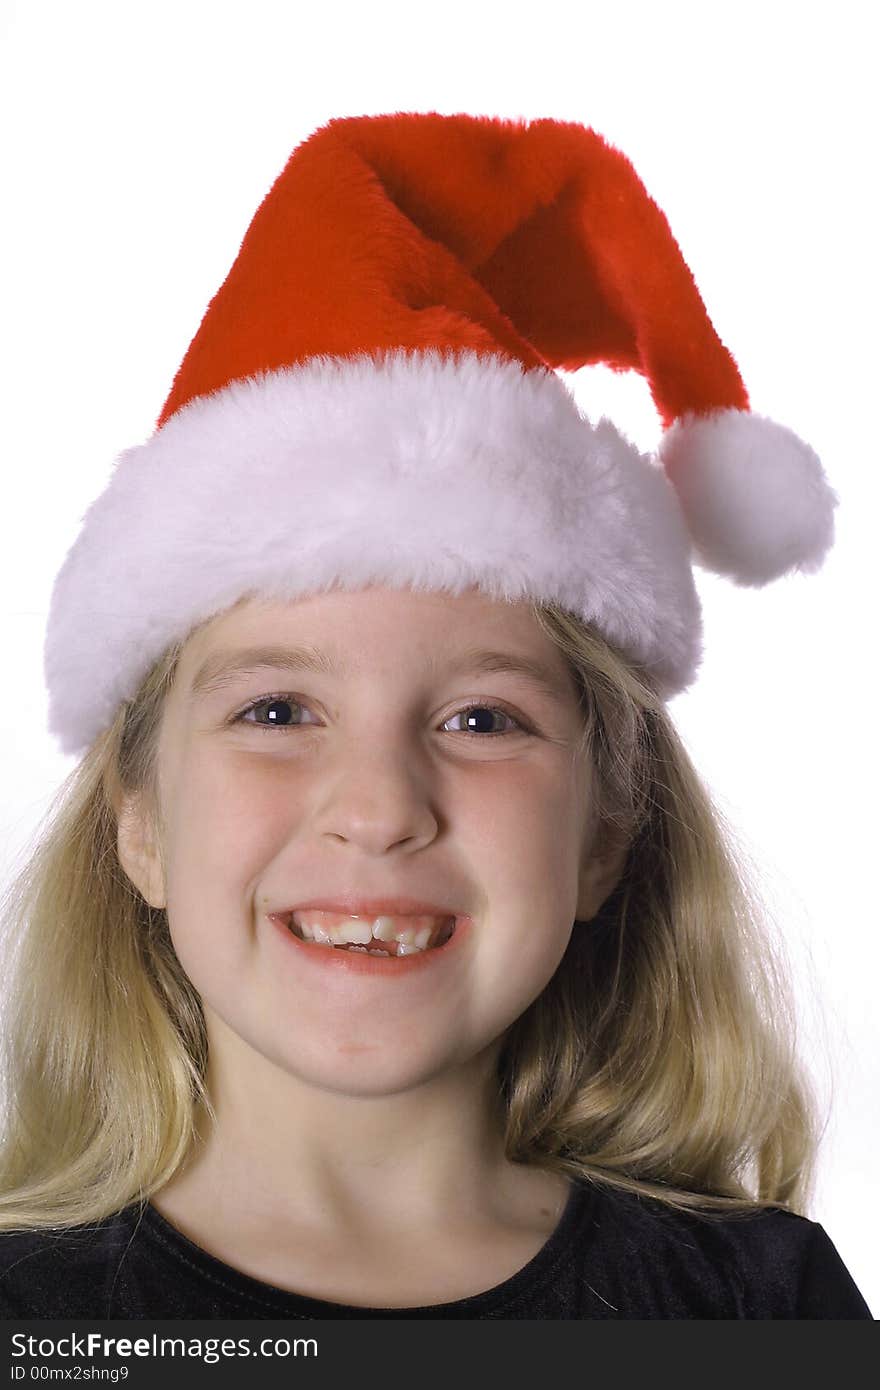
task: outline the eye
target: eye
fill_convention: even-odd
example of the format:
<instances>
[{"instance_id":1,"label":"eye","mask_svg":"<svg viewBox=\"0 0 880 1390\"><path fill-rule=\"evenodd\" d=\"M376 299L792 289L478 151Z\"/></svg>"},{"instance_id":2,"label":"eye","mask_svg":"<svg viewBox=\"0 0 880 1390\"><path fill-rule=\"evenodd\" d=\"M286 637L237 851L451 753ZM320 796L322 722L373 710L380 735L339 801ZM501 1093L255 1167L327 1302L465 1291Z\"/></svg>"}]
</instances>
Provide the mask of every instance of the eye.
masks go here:
<instances>
[{"instance_id":1,"label":"eye","mask_svg":"<svg viewBox=\"0 0 880 1390\"><path fill-rule=\"evenodd\" d=\"M287 694L281 694L266 697L254 702L232 719L232 723L245 723L254 725L263 730L267 730L278 727L298 727L297 714L305 710L305 706ZM246 718L249 714L265 710L268 722L264 723L260 720Z\"/></svg>"},{"instance_id":2,"label":"eye","mask_svg":"<svg viewBox=\"0 0 880 1390\"><path fill-rule=\"evenodd\" d=\"M451 732L464 732L473 735L496 736L516 731L524 732L524 726L503 708L480 705L472 705L457 713L444 722L444 726L457 719L465 719L465 727ZM514 725L515 729L490 728L494 716L499 717Z\"/></svg>"}]
</instances>

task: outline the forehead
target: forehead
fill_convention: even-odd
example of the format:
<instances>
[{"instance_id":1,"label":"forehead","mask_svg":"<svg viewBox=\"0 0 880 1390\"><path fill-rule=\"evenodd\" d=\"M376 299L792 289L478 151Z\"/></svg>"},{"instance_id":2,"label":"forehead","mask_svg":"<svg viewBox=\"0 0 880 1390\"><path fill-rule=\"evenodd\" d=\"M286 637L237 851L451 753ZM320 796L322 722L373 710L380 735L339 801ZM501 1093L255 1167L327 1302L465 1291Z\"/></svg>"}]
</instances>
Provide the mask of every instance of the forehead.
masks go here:
<instances>
[{"instance_id":1,"label":"forehead","mask_svg":"<svg viewBox=\"0 0 880 1390\"><path fill-rule=\"evenodd\" d=\"M495 600L474 589L457 595L373 587L356 591L339 590L295 600L245 599L193 632L182 650L178 671L180 682L197 693L242 666L284 665L349 679L379 668L439 675L465 669L491 671L508 669L544 682L551 693L569 696L577 693L576 681L563 654L536 622L529 603Z\"/></svg>"}]
</instances>

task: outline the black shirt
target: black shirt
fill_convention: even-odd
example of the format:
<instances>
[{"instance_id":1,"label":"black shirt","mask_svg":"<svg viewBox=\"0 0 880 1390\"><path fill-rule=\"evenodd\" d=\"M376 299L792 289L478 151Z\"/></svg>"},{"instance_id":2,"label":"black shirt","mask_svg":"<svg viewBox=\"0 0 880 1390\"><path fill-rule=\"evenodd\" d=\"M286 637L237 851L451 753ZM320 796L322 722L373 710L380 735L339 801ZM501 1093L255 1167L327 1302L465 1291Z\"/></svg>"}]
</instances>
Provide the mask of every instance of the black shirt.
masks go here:
<instances>
[{"instance_id":1,"label":"black shirt","mask_svg":"<svg viewBox=\"0 0 880 1390\"><path fill-rule=\"evenodd\" d=\"M0 1233L0 1312L4 1318L141 1318L318 1319L322 1318L601 1319L871 1319L871 1313L822 1226L781 1209L718 1218L679 1213L659 1202L576 1182L557 1227L538 1254L510 1278L488 1291L453 1302L418 1308L371 1308L338 1304L281 1290L236 1270L201 1249L170 1224L151 1204L135 1204L99 1223L53 1232Z\"/></svg>"}]
</instances>

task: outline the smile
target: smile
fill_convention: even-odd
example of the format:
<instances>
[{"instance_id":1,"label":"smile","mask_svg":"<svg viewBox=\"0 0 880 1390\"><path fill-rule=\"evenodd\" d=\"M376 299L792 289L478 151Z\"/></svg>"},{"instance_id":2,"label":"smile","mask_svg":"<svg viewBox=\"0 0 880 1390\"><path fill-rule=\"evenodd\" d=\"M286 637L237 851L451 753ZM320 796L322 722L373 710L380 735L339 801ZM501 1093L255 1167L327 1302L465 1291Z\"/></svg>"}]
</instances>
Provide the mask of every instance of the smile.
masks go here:
<instances>
[{"instance_id":1,"label":"smile","mask_svg":"<svg viewBox=\"0 0 880 1390\"><path fill-rule=\"evenodd\" d=\"M404 956L440 947L450 939L455 929L455 917L430 914L395 915L381 914L368 917L312 908L291 911L287 915L287 927L298 939L336 949L386 956Z\"/></svg>"},{"instance_id":2,"label":"smile","mask_svg":"<svg viewBox=\"0 0 880 1390\"><path fill-rule=\"evenodd\" d=\"M294 964L306 972L316 971L326 987L352 987L358 979L412 981L433 976L436 971L451 968L467 946L473 924L470 916L377 914L361 917L325 910L306 908L270 912L266 915Z\"/></svg>"}]
</instances>

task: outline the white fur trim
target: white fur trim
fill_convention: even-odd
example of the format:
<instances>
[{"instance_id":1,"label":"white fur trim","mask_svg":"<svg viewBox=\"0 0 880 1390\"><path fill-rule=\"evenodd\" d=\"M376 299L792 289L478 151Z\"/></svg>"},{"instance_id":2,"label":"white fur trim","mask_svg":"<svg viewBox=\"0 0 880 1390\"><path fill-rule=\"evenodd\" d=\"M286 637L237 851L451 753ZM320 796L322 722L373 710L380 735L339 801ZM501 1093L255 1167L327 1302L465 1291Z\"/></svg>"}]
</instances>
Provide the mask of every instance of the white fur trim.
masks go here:
<instances>
[{"instance_id":1,"label":"white fur trim","mask_svg":"<svg viewBox=\"0 0 880 1390\"><path fill-rule=\"evenodd\" d=\"M691 543L673 490L663 472L604 419L595 427L584 419L559 375L463 351L456 357L433 351L324 359L239 381L180 410L147 442L122 454L104 493L93 503L55 582L47 630L45 658L50 728L66 753L82 751L105 729L167 646L251 592L288 599L334 587L354 589L374 584L456 592L477 585L494 598L554 600L591 622L625 654L643 665L664 697L683 689L695 675L700 653L700 610L690 563Z\"/></svg>"},{"instance_id":2,"label":"white fur trim","mask_svg":"<svg viewBox=\"0 0 880 1390\"><path fill-rule=\"evenodd\" d=\"M730 409L703 416L683 416L664 436L659 454L675 487L696 546L695 559L705 567L745 585L760 586L794 569L809 572L819 569L834 538L834 512L838 499L829 485L816 453L788 428L752 412Z\"/></svg>"}]
</instances>

